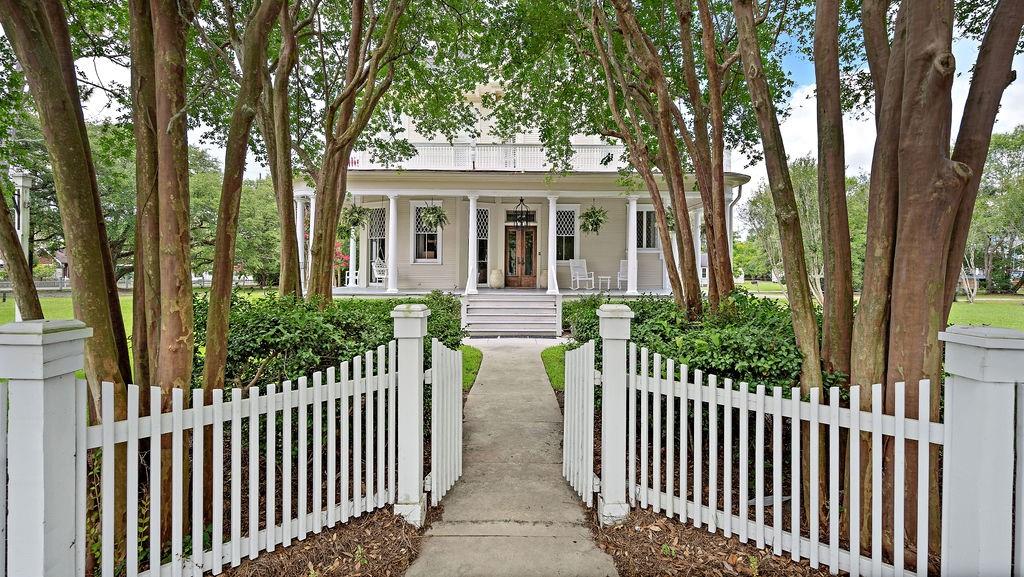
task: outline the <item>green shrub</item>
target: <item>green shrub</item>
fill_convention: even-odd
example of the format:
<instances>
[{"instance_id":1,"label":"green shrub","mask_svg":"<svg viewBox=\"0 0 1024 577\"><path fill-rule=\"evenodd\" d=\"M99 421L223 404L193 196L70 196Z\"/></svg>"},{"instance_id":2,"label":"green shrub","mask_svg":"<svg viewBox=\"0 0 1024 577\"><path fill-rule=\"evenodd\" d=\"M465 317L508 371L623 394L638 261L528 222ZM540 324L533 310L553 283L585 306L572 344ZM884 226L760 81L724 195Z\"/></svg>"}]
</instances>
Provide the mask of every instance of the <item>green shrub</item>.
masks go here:
<instances>
[{"instance_id":1,"label":"green shrub","mask_svg":"<svg viewBox=\"0 0 1024 577\"><path fill-rule=\"evenodd\" d=\"M738 290L721 302L717 312L705 314L702 318L689 322L670 298L646 296L626 302L635 314L632 325L632 341L639 347L647 347L652 354L657 353L704 372L747 382L753 388L757 385L790 387L799 380L802 358L797 348L789 311L785 302L777 299L756 297L743 290ZM570 348L600 337L596 309L610 299L589 297L563 306L563 313L568 309L567 321L572 331L573 340Z\"/></svg>"},{"instance_id":2,"label":"green shrub","mask_svg":"<svg viewBox=\"0 0 1024 577\"><path fill-rule=\"evenodd\" d=\"M273 294L257 298L234 294L231 303L225 379L229 386L246 386L253 382L261 384L292 379L334 366L381 345L386 345L393 337L393 320L390 313L398 304L423 303L431 310L425 347L425 364L430 367L430 338L437 338L448 347L455 348L460 345L464 335L461 325L461 306L457 297L436 292L422 298L368 299L341 299L330 302L322 311L313 303ZM198 385L202 375L208 303L204 293L195 300L196 358L194 378Z\"/></svg>"},{"instance_id":3,"label":"green shrub","mask_svg":"<svg viewBox=\"0 0 1024 577\"><path fill-rule=\"evenodd\" d=\"M55 278L56 271L57 269L55 264L38 264L32 268L33 277L38 280L51 280Z\"/></svg>"}]
</instances>

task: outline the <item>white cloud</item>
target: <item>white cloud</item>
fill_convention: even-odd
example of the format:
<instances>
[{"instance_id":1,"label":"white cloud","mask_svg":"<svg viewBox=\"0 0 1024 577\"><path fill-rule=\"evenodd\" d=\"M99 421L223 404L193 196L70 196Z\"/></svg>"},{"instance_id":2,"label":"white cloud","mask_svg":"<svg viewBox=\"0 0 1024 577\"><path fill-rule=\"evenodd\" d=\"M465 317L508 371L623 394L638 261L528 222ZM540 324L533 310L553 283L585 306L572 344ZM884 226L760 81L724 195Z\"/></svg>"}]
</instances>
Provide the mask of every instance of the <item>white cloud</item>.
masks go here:
<instances>
[{"instance_id":1,"label":"white cloud","mask_svg":"<svg viewBox=\"0 0 1024 577\"><path fill-rule=\"evenodd\" d=\"M815 84L798 86L789 102L790 116L783 121L780 127L787 154L793 159L808 155L816 156L817 144L815 102L814 98ZM849 175L865 174L869 172L875 138L874 117L869 113L860 118L848 113L844 118L844 137L847 171ZM958 70L952 89L953 139L964 109L970 84L971 70L976 59L978 47L976 43L967 41L957 41L954 46ZM995 132L1006 132L1024 123L1024 78L1019 78L1004 91L1001 108L994 127ZM745 195L767 181L766 169L763 161L746 168L747 159L738 157L734 159L734 169L751 175L751 182L745 186ZM1024 71L1024 55L1018 55L1013 62L1014 70Z\"/></svg>"}]
</instances>

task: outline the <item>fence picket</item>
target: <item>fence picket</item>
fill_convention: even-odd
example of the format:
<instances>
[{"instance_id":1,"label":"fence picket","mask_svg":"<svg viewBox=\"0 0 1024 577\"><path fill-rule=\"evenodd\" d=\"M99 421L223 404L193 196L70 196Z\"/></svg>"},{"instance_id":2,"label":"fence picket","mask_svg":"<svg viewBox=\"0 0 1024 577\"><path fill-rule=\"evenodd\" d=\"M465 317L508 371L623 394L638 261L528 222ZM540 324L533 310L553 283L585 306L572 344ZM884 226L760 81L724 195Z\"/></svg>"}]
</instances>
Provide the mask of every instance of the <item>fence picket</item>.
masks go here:
<instances>
[{"instance_id":1,"label":"fence picket","mask_svg":"<svg viewBox=\"0 0 1024 577\"><path fill-rule=\"evenodd\" d=\"M191 467L192 477L192 529L191 534L192 544L190 573L197 577L201 577L203 570L203 537L205 525L204 520L204 492L203 479L205 471L204 462L205 455L204 448L204 428L202 424L202 415L204 403L204 394L202 390L192 391L192 407L191 411L192 429Z\"/></svg>"},{"instance_id":2,"label":"fence picket","mask_svg":"<svg viewBox=\"0 0 1024 577\"><path fill-rule=\"evenodd\" d=\"M595 390L595 370L594 372L595 345L594 341L590 341L587 347L586 358L585 382L587 417L585 422L586 440L586 452L584 485L587 497L586 502L588 507L593 506L594 486L594 424L595 412L594 408Z\"/></svg>"},{"instance_id":3,"label":"fence picket","mask_svg":"<svg viewBox=\"0 0 1024 577\"><path fill-rule=\"evenodd\" d=\"M308 407L308 383L306 375L298 378L299 407L298 414L299 418L298 427L298 454L297 458L298 472L297 513L298 523L298 540L304 540L308 534L307 519L308 507L307 503L308 481Z\"/></svg>"},{"instance_id":4,"label":"fence picket","mask_svg":"<svg viewBox=\"0 0 1024 577\"><path fill-rule=\"evenodd\" d=\"M723 531L727 539L733 535L732 520L732 491L733 481L732 477L733 465L733 435L732 431L733 421L733 384L731 378L724 378L724 424L723 428L724 438L723 487L724 514Z\"/></svg>"},{"instance_id":5,"label":"fence picket","mask_svg":"<svg viewBox=\"0 0 1024 577\"><path fill-rule=\"evenodd\" d=\"M882 442L881 427L883 402L882 387L881 383L874 383L872 387L872 432L871 436L872 466L871 487L872 508L872 530L871 539L872 575L880 577L882 569L882 517L881 513L882 495Z\"/></svg>"},{"instance_id":6,"label":"fence picket","mask_svg":"<svg viewBox=\"0 0 1024 577\"><path fill-rule=\"evenodd\" d=\"M649 351L645 346L641 351L640 396L640 481L640 502L642 508L649 508L649 429L648 425L649 403Z\"/></svg>"},{"instance_id":7,"label":"fence picket","mask_svg":"<svg viewBox=\"0 0 1024 577\"><path fill-rule=\"evenodd\" d=\"M326 493L327 503L327 526L332 527L337 523L336 512L337 486L337 455L336 420L337 386L335 368L330 366L327 370L327 409L326 413L327 423L327 489Z\"/></svg>"},{"instance_id":8,"label":"fence picket","mask_svg":"<svg viewBox=\"0 0 1024 577\"><path fill-rule=\"evenodd\" d=\"M353 393L353 384L351 377L349 361L345 361L340 364L341 397L340 422L341 426L340 437L340 453L341 457L340 470L341 523L347 523L351 515L350 499L350 452L351 448L350 441L350 425L351 421L350 412L350 399Z\"/></svg>"},{"instance_id":9,"label":"fence picket","mask_svg":"<svg viewBox=\"0 0 1024 577\"><path fill-rule=\"evenodd\" d=\"M653 463L652 493L654 501L653 511L658 512L663 510L661 487L662 439L663 422L662 417L662 392L663 388L662 357L657 352L654 356L652 396L653 404L653 451L652 455Z\"/></svg>"},{"instance_id":10,"label":"fence picket","mask_svg":"<svg viewBox=\"0 0 1024 577\"><path fill-rule=\"evenodd\" d=\"M783 400L781 387L772 386L773 400L772 437L772 473L773 477L772 492L773 500L772 504L773 512L773 553L781 556L783 552L782 543L783 536L782 515L783 511L782 500L782 469L783 461L782 457L783 431Z\"/></svg>"},{"instance_id":11,"label":"fence picket","mask_svg":"<svg viewBox=\"0 0 1024 577\"><path fill-rule=\"evenodd\" d=\"M758 548L765 548L764 503L764 450L765 388L763 384L758 384L756 389L755 404L755 523L757 528L755 537Z\"/></svg>"},{"instance_id":12,"label":"fence picket","mask_svg":"<svg viewBox=\"0 0 1024 577\"><path fill-rule=\"evenodd\" d=\"M223 389L213 389L213 416L212 455L213 461L212 488L212 511L211 548L211 570L214 575L219 575L223 568L223 548L224 486L224 424Z\"/></svg>"},{"instance_id":13,"label":"fence picket","mask_svg":"<svg viewBox=\"0 0 1024 577\"><path fill-rule=\"evenodd\" d=\"M171 547L171 565L173 577L181 577L183 569L183 502L184 498L183 475L184 456L183 451L183 392L182 388L174 387L172 391L172 436L171 469L172 473L171 518L171 534L172 538Z\"/></svg>"},{"instance_id":14,"label":"fence picket","mask_svg":"<svg viewBox=\"0 0 1024 577\"><path fill-rule=\"evenodd\" d=\"M675 398L674 392L675 388L674 376L675 372L675 360L669 359L666 365L666 377L664 390L666 394L665 418L666 441L665 492L667 496L665 503L665 513L669 518L673 517L674 485L673 481L675 468L674 464L675 440L674 412Z\"/></svg>"},{"instance_id":15,"label":"fence picket","mask_svg":"<svg viewBox=\"0 0 1024 577\"><path fill-rule=\"evenodd\" d=\"M717 375L711 374L708 378L708 405L709 419L708 483L709 497L708 501L709 513L708 532L717 532L718 488L718 405L717 396L718 390Z\"/></svg>"},{"instance_id":16,"label":"fence picket","mask_svg":"<svg viewBox=\"0 0 1024 577\"><path fill-rule=\"evenodd\" d=\"M276 387L275 383L269 383L267 387L265 427L265 493L265 503L266 551L270 552L274 550L277 542L276 531L277 524L276 519L276 451L277 447L276 438L277 421L276 416Z\"/></svg>"},{"instance_id":17,"label":"fence picket","mask_svg":"<svg viewBox=\"0 0 1024 577\"><path fill-rule=\"evenodd\" d=\"M893 536L894 564L894 573L895 577L903 576L906 562L904 544L905 528L905 481L906 467L904 430L906 409L905 384L900 381L895 383L895 407L896 427L893 442L894 446L893 497L894 504L893 525L892 530Z\"/></svg>"},{"instance_id":18,"label":"fence picket","mask_svg":"<svg viewBox=\"0 0 1024 577\"><path fill-rule=\"evenodd\" d=\"M929 500L929 469L930 451L929 443L925 440L918 440L918 481L917 494L918 499L917 510L916 565L916 572L918 576L927 575L928 558ZM919 391L918 423L926 423L930 421L930 405L931 385L930 380L926 379L919 382Z\"/></svg>"},{"instance_id":19,"label":"fence picket","mask_svg":"<svg viewBox=\"0 0 1024 577\"><path fill-rule=\"evenodd\" d=\"M802 489L801 480L802 465L800 459L801 427L802 429L800 413L801 409L800 389L795 385L790 388L791 400L791 414L790 429L791 456L790 469L791 481L790 485L791 499L791 513L790 530L793 535L791 557L795 562L801 558L801 493Z\"/></svg>"},{"instance_id":20,"label":"fence picket","mask_svg":"<svg viewBox=\"0 0 1024 577\"><path fill-rule=\"evenodd\" d=\"M312 477L313 484L312 491L312 504L313 520L312 531L317 534L321 532L324 520L322 515L323 483L323 465L322 461L323 445L323 374L320 370L313 373L313 434Z\"/></svg>"},{"instance_id":21,"label":"fence picket","mask_svg":"<svg viewBox=\"0 0 1024 577\"><path fill-rule=\"evenodd\" d=\"M241 449L243 388L232 388L231 393L232 424L231 429L231 541L232 567L236 567L240 564L241 554L241 508L242 504L241 491Z\"/></svg>"},{"instance_id":22,"label":"fence picket","mask_svg":"<svg viewBox=\"0 0 1024 577\"><path fill-rule=\"evenodd\" d=\"M283 401L282 436L282 545L286 547L290 546L294 529L292 511L292 488L293 484L292 471L293 454L292 449L292 412L293 408L292 385L291 380L285 380L282 384Z\"/></svg>"},{"instance_id":23,"label":"fence picket","mask_svg":"<svg viewBox=\"0 0 1024 577\"><path fill-rule=\"evenodd\" d=\"M114 544L115 466L114 425L115 421L113 383L104 381L101 385L102 444L101 471L101 526L102 530L101 545L101 570L103 577L114 577Z\"/></svg>"},{"instance_id":24,"label":"fence picket","mask_svg":"<svg viewBox=\"0 0 1024 577\"><path fill-rule=\"evenodd\" d=\"M810 404L809 449L809 490L810 512L809 528L810 548L810 567L817 569L819 565L820 522L819 518L820 506L820 497L819 460L820 454L819 439L820 429L819 425L820 411L820 387L811 387L810 392Z\"/></svg>"},{"instance_id":25,"label":"fence picket","mask_svg":"<svg viewBox=\"0 0 1024 577\"><path fill-rule=\"evenodd\" d=\"M693 473L694 481L693 488L695 509L693 523L694 527L700 528L703 522L703 413L704 396L703 375L702 370L693 370L695 387L694 406L694 466Z\"/></svg>"},{"instance_id":26,"label":"fence picket","mask_svg":"<svg viewBox=\"0 0 1024 577\"><path fill-rule=\"evenodd\" d=\"M365 351L365 404L363 410L365 414L364 449L365 470L363 480L365 491L365 511L369 512L374 509L374 499L373 495L374 489L374 477L375 463L373 446L374 416L374 391L376 387L376 377L374 373L374 351Z\"/></svg>"},{"instance_id":27,"label":"fence picket","mask_svg":"<svg viewBox=\"0 0 1024 577\"><path fill-rule=\"evenodd\" d=\"M680 499L681 503L679 519L684 524L689 522L689 498L688 494L689 482L688 475L690 463L688 453L689 421L689 370L687 365L683 364L680 368L680 463L679 469L680 479Z\"/></svg>"},{"instance_id":28,"label":"fence picket","mask_svg":"<svg viewBox=\"0 0 1024 577\"><path fill-rule=\"evenodd\" d=\"M862 414L860 410L861 396L861 385L852 385L850 389L850 407L856 409L852 415L849 436L849 449L850 493L849 540L851 553L850 558L850 575L860 576L860 518L861 480L862 470L860 453L861 443L860 425Z\"/></svg>"},{"instance_id":29,"label":"fence picket","mask_svg":"<svg viewBox=\"0 0 1024 577\"><path fill-rule=\"evenodd\" d=\"M739 510L740 514L739 525L739 540L746 544L749 539L749 464L749 384L740 381L739 388L739 431L740 437L739 450L740 454L739 459Z\"/></svg>"},{"instance_id":30,"label":"fence picket","mask_svg":"<svg viewBox=\"0 0 1024 577\"><path fill-rule=\"evenodd\" d=\"M259 404L260 392L258 386L251 386L249 390L249 401L248 460L249 480L248 493L249 499L247 509L249 524L248 540L249 544L249 559L255 559L259 551L258 537L259 529L259 442L260 438L259 417Z\"/></svg>"},{"instance_id":31,"label":"fence picket","mask_svg":"<svg viewBox=\"0 0 1024 577\"><path fill-rule=\"evenodd\" d=\"M353 416L352 435L352 487L353 517L360 517L363 511L362 489L361 485L362 473L362 459L361 455L362 445L362 393L364 385L362 378L362 357L357 355L352 359L353 373L353 386L352 409Z\"/></svg>"},{"instance_id":32,"label":"fence picket","mask_svg":"<svg viewBox=\"0 0 1024 577\"><path fill-rule=\"evenodd\" d=\"M87 458L77 458L75 487L76 503L76 539L75 543L76 565L76 577L83 577L85 573L85 564L87 548L86 540L87 494ZM76 455L83 456L87 454L87 421L89 412L88 403L88 382L84 379L76 379L75 396L76 440L75 445ZM9 414L9 390L8 383L0 384L0 397L4 406L0 407L0 419L6 437ZM8 479L7 442L5 438L0 461L0 478ZM6 542L7 511L5 506L0 522L3 529L0 533L0 537ZM6 547L3 547L0 556L6 564ZM0 575L6 575L6 565L0 571ZM1 492L6 500L6 490Z\"/></svg>"},{"instance_id":33,"label":"fence picket","mask_svg":"<svg viewBox=\"0 0 1024 577\"><path fill-rule=\"evenodd\" d=\"M139 460L139 432L138 428L139 412L139 387L135 385L127 385L127 425L128 435L126 451L126 461L127 465L126 478L126 517L127 525L125 533L126 537L126 576L131 577L136 577L138 573L138 544L139 498L138 468ZM0 570L0 576L4 571Z\"/></svg>"},{"instance_id":34,"label":"fence picket","mask_svg":"<svg viewBox=\"0 0 1024 577\"><path fill-rule=\"evenodd\" d=\"M839 491L839 399L840 393L838 387L830 387L829 392L830 421L829 428L829 561L830 574L838 574L839 566L839 526L840 514Z\"/></svg>"}]
</instances>

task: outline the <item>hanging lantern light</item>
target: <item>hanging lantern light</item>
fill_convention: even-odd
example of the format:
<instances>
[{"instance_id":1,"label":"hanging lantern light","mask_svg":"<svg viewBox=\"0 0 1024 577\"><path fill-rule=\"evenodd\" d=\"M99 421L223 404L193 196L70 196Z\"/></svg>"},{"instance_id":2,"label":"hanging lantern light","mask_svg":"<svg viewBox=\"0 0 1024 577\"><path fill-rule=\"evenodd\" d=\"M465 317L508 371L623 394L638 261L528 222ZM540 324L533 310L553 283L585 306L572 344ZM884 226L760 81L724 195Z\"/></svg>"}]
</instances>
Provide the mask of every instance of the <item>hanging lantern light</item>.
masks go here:
<instances>
[{"instance_id":1,"label":"hanging lantern light","mask_svg":"<svg viewBox=\"0 0 1024 577\"><path fill-rule=\"evenodd\" d=\"M530 217L530 212L529 208L526 204L523 197L520 197L519 202L512 210L512 216L514 225L518 228L524 228L528 225Z\"/></svg>"}]
</instances>

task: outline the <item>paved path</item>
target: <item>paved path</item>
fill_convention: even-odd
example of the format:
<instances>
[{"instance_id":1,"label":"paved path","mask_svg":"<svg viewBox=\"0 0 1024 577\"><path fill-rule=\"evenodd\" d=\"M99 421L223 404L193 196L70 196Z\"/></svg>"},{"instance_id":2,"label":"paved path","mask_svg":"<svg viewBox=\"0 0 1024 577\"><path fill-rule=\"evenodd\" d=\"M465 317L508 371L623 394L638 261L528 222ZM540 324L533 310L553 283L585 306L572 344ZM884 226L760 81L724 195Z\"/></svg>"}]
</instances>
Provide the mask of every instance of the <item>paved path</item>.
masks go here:
<instances>
[{"instance_id":1,"label":"paved path","mask_svg":"<svg viewBox=\"0 0 1024 577\"><path fill-rule=\"evenodd\" d=\"M576 497L562 477L561 451L562 417L540 360L540 351L552 344L551 340L519 339L485 340L471 342L484 352L482 366L464 408L464 475L443 500L444 517L427 532L421 554L406 574L411 577L488 576L615 576L614 561L594 544Z\"/></svg>"}]
</instances>

